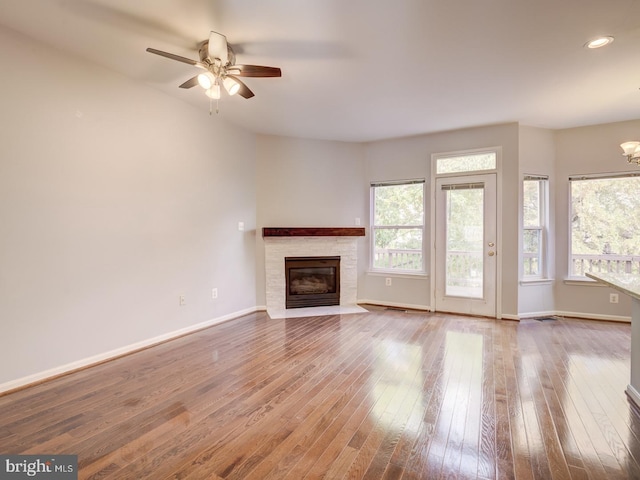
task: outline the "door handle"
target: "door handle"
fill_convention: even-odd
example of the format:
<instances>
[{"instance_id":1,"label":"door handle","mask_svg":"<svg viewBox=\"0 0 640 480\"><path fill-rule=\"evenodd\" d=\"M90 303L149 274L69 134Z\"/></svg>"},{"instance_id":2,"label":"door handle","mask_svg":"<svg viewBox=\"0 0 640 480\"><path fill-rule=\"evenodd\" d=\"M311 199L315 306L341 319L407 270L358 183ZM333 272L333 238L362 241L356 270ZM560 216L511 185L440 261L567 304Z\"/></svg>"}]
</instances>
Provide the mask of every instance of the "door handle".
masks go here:
<instances>
[{"instance_id":1,"label":"door handle","mask_svg":"<svg viewBox=\"0 0 640 480\"><path fill-rule=\"evenodd\" d=\"M490 247L494 247L495 245L495 243L493 242L489 242L488 245Z\"/></svg>"},{"instance_id":2,"label":"door handle","mask_svg":"<svg viewBox=\"0 0 640 480\"><path fill-rule=\"evenodd\" d=\"M495 255L495 252L493 251L489 251L488 253L488 257L489 256L491 257Z\"/></svg>"}]
</instances>

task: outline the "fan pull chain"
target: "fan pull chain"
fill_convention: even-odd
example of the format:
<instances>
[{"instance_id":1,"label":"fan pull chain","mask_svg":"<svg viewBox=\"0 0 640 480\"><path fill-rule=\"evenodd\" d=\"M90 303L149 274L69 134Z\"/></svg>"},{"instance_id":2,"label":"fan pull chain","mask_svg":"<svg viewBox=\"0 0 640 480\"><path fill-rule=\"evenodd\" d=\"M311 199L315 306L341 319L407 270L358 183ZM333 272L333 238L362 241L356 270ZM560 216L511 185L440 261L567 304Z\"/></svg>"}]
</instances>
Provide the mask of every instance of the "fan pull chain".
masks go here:
<instances>
[{"instance_id":1,"label":"fan pull chain","mask_svg":"<svg viewBox=\"0 0 640 480\"><path fill-rule=\"evenodd\" d=\"M209 113L211 117L212 114L213 104L213 98L210 98L210 109ZM220 113L219 112L219 99L216 99L216 114Z\"/></svg>"}]
</instances>

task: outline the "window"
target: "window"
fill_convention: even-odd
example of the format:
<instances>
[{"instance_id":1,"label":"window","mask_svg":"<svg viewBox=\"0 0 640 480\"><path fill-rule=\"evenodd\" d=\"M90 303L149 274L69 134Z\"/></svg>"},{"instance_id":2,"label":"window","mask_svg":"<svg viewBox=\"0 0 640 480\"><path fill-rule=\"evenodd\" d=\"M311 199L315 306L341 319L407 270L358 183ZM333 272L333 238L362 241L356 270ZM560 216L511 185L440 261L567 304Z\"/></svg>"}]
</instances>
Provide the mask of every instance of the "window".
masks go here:
<instances>
[{"instance_id":1,"label":"window","mask_svg":"<svg viewBox=\"0 0 640 480\"><path fill-rule=\"evenodd\" d=\"M496 151L489 151L487 152L469 153L465 155L447 156L441 156L436 159L436 175L446 174L492 170L497 169L497 155Z\"/></svg>"},{"instance_id":2,"label":"window","mask_svg":"<svg viewBox=\"0 0 640 480\"><path fill-rule=\"evenodd\" d=\"M545 266L544 257L546 249L546 213L548 176L541 176L525 175L523 185L523 276L530 278L545 278Z\"/></svg>"},{"instance_id":3,"label":"window","mask_svg":"<svg viewBox=\"0 0 640 480\"><path fill-rule=\"evenodd\" d=\"M640 173L628 173L615 175L583 177L570 177L570 192L571 196L570 215L570 250L569 275L575 277L584 276L586 272L615 272L640 274L640 208L638 208L638 193L640 189Z\"/></svg>"},{"instance_id":4,"label":"window","mask_svg":"<svg viewBox=\"0 0 640 480\"><path fill-rule=\"evenodd\" d=\"M424 260L424 179L407 181L375 183L371 184L372 224L372 270L420 273L425 271Z\"/></svg>"}]
</instances>

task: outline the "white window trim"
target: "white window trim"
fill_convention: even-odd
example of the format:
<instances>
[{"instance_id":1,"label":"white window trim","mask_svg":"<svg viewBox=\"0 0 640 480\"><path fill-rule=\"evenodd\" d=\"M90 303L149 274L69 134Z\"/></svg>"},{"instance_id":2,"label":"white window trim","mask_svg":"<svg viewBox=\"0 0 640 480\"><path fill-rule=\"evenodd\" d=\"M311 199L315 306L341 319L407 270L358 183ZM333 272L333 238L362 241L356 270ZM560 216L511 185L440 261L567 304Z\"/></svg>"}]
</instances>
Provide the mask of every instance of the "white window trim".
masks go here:
<instances>
[{"instance_id":1,"label":"white window trim","mask_svg":"<svg viewBox=\"0 0 640 480\"><path fill-rule=\"evenodd\" d=\"M375 270L368 269L366 272L367 275L371 276L401 278L425 278L429 277L428 272L424 271L416 271L415 273L407 271L383 270L379 269Z\"/></svg>"},{"instance_id":2,"label":"white window trim","mask_svg":"<svg viewBox=\"0 0 640 480\"><path fill-rule=\"evenodd\" d=\"M530 286L549 285L554 283L554 279L544 278L540 278L524 277L523 279L518 282L522 286Z\"/></svg>"},{"instance_id":3,"label":"white window trim","mask_svg":"<svg viewBox=\"0 0 640 480\"><path fill-rule=\"evenodd\" d=\"M521 284L544 281L548 279L548 233L549 203L548 199L549 191L549 177L545 175L524 174L522 184L526 181L539 181L541 188L539 194L539 212L540 222L538 226L532 227L528 227L524 225L524 215L522 219L523 224L521 237L523 238L525 230L540 230L540 235L539 270L539 274L535 275L526 275L524 272L524 257L525 259L524 246L520 258L522 269ZM524 204L524 187L523 190L522 204Z\"/></svg>"}]
</instances>

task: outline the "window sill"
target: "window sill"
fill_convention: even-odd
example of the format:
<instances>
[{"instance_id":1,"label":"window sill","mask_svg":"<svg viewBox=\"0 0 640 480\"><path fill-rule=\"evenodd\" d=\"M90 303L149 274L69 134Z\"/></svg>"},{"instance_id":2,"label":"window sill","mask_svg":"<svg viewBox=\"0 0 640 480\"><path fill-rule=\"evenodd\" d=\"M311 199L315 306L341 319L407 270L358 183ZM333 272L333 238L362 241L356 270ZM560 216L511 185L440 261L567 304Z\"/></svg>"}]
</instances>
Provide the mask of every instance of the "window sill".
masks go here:
<instances>
[{"instance_id":1,"label":"window sill","mask_svg":"<svg viewBox=\"0 0 640 480\"><path fill-rule=\"evenodd\" d=\"M530 286L549 285L553 284L555 280L554 279L542 278L536 278L534 279L526 279L520 280L519 284L522 286Z\"/></svg>"},{"instance_id":2,"label":"window sill","mask_svg":"<svg viewBox=\"0 0 640 480\"><path fill-rule=\"evenodd\" d=\"M417 278L421 279L429 277L428 273L424 272L418 272L414 273L410 272L386 271L382 270L368 270L365 274L372 276L379 276L390 277L403 278L401 277L408 278Z\"/></svg>"},{"instance_id":3,"label":"window sill","mask_svg":"<svg viewBox=\"0 0 640 480\"><path fill-rule=\"evenodd\" d=\"M584 277L568 277L563 280L564 285L584 286L599 287L604 286L597 281Z\"/></svg>"}]
</instances>

